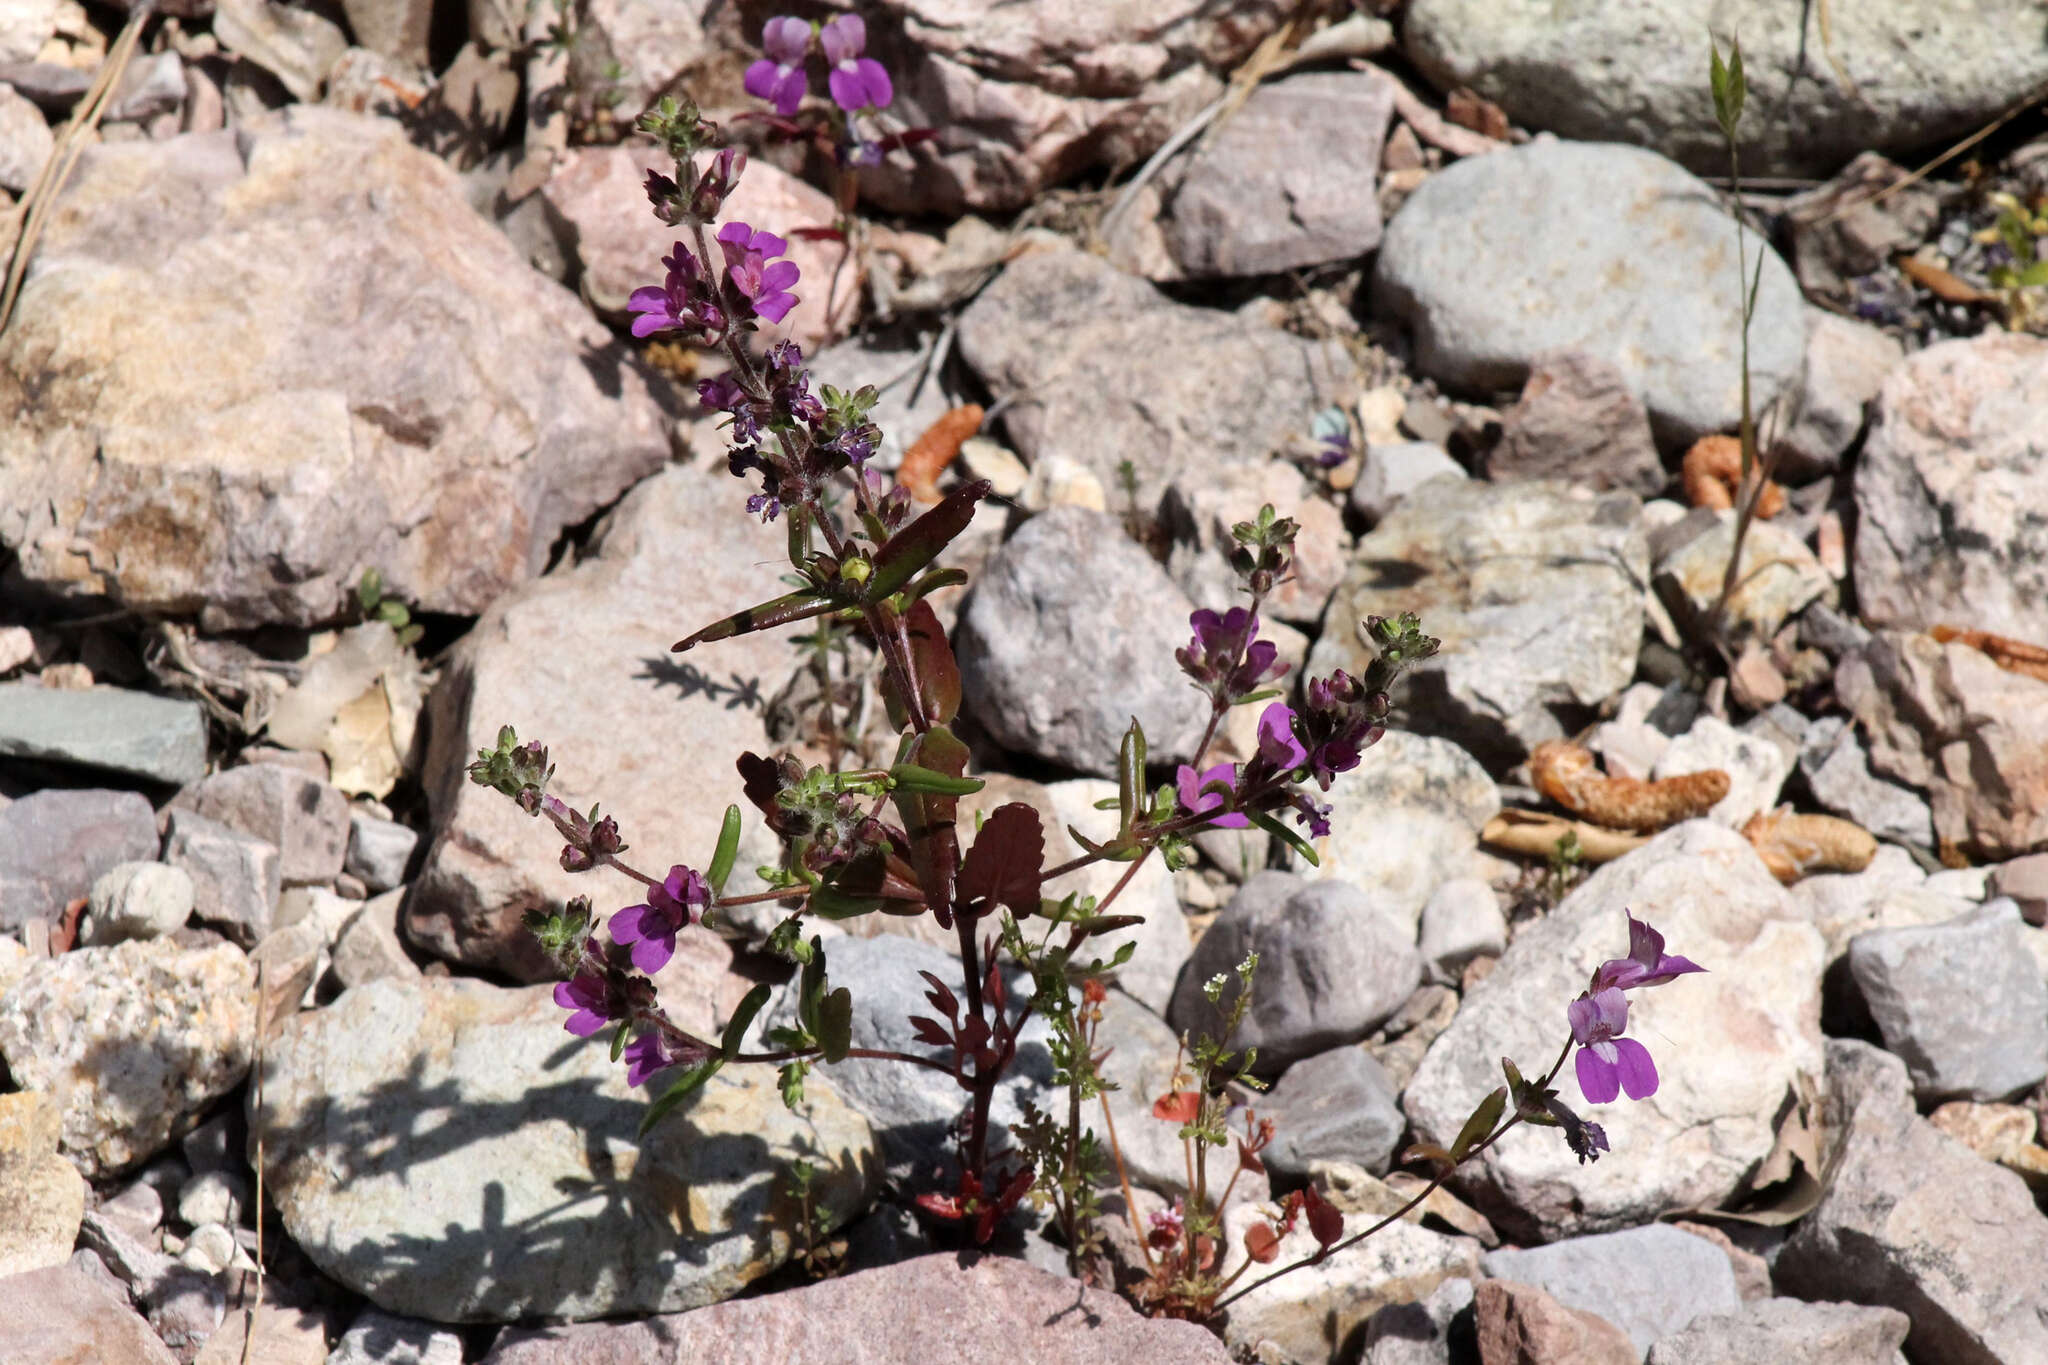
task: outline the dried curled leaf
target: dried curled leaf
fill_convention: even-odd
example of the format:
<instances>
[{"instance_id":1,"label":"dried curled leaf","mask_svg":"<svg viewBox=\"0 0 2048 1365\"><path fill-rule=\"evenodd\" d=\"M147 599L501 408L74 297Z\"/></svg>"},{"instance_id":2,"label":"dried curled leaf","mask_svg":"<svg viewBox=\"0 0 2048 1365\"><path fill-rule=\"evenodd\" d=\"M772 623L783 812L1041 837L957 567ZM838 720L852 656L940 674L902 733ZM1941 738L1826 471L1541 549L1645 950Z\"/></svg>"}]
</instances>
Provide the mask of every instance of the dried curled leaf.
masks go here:
<instances>
[{"instance_id":1,"label":"dried curled leaf","mask_svg":"<svg viewBox=\"0 0 2048 1365\"><path fill-rule=\"evenodd\" d=\"M1622 832L1549 814L1506 808L1487 822L1480 835L1483 844L1536 858L1548 858L1556 850L1559 840L1569 833L1577 839L1581 862L1597 865L1612 861L1648 842L1648 835Z\"/></svg>"},{"instance_id":2,"label":"dried curled leaf","mask_svg":"<svg viewBox=\"0 0 2048 1365\"><path fill-rule=\"evenodd\" d=\"M985 411L979 404L965 404L949 411L936 420L907 451L897 473L898 480L921 503L936 503L942 498L937 485L937 478L957 456L963 444L979 430Z\"/></svg>"},{"instance_id":3,"label":"dried curled leaf","mask_svg":"<svg viewBox=\"0 0 2048 1365\"><path fill-rule=\"evenodd\" d=\"M1790 884L1809 874L1820 872L1861 872L1875 856L1878 841L1867 831L1850 821L1826 815L1793 813L1788 806L1774 811L1757 813L1743 827L1741 833L1751 842L1773 875L1783 884Z\"/></svg>"},{"instance_id":4,"label":"dried curled leaf","mask_svg":"<svg viewBox=\"0 0 2048 1365\"><path fill-rule=\"evenodd\" d=\"M1939 643L1959 643L1983 652L2001 668L2048 682L2048 649L2022 641L1980 630L1936 624L1928 633Z\"/></svg>"},{"instance_id":5,"label":"dried curled leaf","mask_svg":"<svg viewBox=\"0 0 2048 1365\"><path fill-rule=\"evenodd\" d=\"M1725 771L1713 769L1652 782L1601 775L1589 751L1566 741L1547 741L1537 746L1529 761L1532 780L1542 794L1580 816L1604 827L1649 833L1704 814L1729 793L1730 779Z\"/></svg>"},{"instance_id":6,"label":"dried curled leaf","mask_svg":"<svg viewBox=\"0 0 2048 1365\"><path fill-rule=\"evenodd\" d=\"M1741 480L1741 444L1738 438L1724 435L1711 435L1700 438L1687 452L1682 461L1682 479L1686 499L1691 506L1725 510L1734 507ZM1775 482L1765 482L1758 498L1755 514L1761 518L1770 519L1783 509L1785 501L1782 489Z\"/></svg>"}]
</instances>

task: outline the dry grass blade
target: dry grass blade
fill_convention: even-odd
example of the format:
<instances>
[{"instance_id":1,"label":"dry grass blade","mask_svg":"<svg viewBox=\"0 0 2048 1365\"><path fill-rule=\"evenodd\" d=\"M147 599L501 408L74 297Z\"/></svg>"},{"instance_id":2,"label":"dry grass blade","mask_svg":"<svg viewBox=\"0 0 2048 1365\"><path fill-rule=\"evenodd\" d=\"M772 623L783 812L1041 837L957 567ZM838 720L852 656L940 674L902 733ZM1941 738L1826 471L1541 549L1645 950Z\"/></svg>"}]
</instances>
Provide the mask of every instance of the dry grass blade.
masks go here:
<instances>
[{"instance_id":1,"label":"dry grass blade","mask_svg":"<svg viewBox=\"0 0 2048 1365\"><path fill-rule=\"evenodd\" d=\"M897 472L898 481L921 503L934 504L942 500L936 480L958 455L963 444L979 430L984 418L984 410L980 404L966 404L952 409L933 422L907 451Z\"/></svg>"},{"instance_id":2,"label":"dry grass blade","mask_svg":"<svg viewBox=\"0 0 2048 1365\"><path fill-rule=\"evenodd\" d=\"M153 12L154 0L142 0L130 15L68 125L64 129L36 181L19 205L23 215L0 298L0 334L9 326L30 258L59 194L82 152L93 140L101 118L138 45L141 29Z\"/></svg>"}]
</instances>

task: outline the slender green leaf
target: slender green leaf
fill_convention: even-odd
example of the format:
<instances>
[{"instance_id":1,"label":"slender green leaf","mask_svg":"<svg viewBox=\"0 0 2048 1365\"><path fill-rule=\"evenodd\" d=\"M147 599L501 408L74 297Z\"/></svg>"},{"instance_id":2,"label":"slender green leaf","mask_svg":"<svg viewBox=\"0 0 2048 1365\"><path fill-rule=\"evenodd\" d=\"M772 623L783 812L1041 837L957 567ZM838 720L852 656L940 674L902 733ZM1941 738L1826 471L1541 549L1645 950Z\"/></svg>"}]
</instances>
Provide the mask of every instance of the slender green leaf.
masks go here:
<instances>
[{"instance_id":1,"label":"slender green leaf","mask_svg":"<svg viewBox=\"0 0 2048 1365\"><path fill-rule=\"evenodd\" d=\"M627 1040L628 1025L622 1020L614 1031L610 1047L610 1061L615 1064L620 1060Z\"/></svg>"},{"instance_id":2,"label":"slender green leaf","mask_svg":"<svg viewBox=\"0 0 2048 1365\"><path fill-rule=\"evenodd\" d=\"M765 982L755 986L743 999L728 1022L721 1038L721 1051L688 1069L649 1107L639 1126L639 1134L644 1137L659 1121L705 1084L727 1061L738 1054L747 1031L772 994L772 987Z\"/></svg>"},{"instance_id":3,"label":"slender green leaf","mask_svg":"<svg viewBox=\"0 0 2048 1365\"><path fill-rule=\"evenodd\" d=\"M671 652L686 652L701 643L720 640L821 615L835 607L834 601L811 589L803 589L735 613L703 628L671 646Z\"/></svg>"},{"instance_id":4,"label":"slender green leaf","mask_svg":"<svg viewBox=\"0 0 2048 1365\"><path fill-rule=\"evenodd\" d=\"M828 920L836 921L855 918L881 910L885 905L885 898L877 896L852 895L828 884L820 883L811 889L806 911Z\"/></svg>"},{"instance_id":5,"label":"slender green leaf","mask_svg":"<svg viewBox=\"0 0 2048 1365\"><path fill-rule=\"evenodd\" d=\"M1319 859L1311 845L1297 832L1288 828L1270 814L1262 812L1247 812L1252 822L1286 843L1312 866L1319 866Z\"/></svg>"},{"instance_id":6,"label":"slender green leaf","mask_svg":"<svg viewBox=\"0 0 2048 1365\"><path fill-rule=\"evenodd\" d=\"M1450 1157L1453 1163L1463 1160L1475 1145L1490 1135L1501 1117L1508 1097L1508 1089L1504 1086L1495 1089L1484 1098L1465 1122L1450 1149Z\"/></svg>"},{"instance_id":7,"label":"slender green leaf","mask_svg":"<svg viewBox=\"0 0 2048 1365\"><path fill-rule=\"evenodd\" d=\"M913 764L901 763L888 770L895 787L917 792L954 796L968 795L980 791L984 785L983 780L952 776Z\"/></svg>"},{"instance_id":8,"label":"slender green leaf","mask_svg":"<svg viewBox=\"0 0 2048 1365\"><path fill-rule=\"evenodd\" d=\"M739 1053L747 1030L772 995L772 987L765 982L755 986L743 999L728 1022L721 1036L721 1056L728 1061Z\"/></svg>"},{"instance_id":9,"label":"slender green leaf","mask_svg":"<svg viewBox=\"0 0 2048 1365\"><path fill-rule=\"evenodd\" d=\"M721 893L736 860L742 825L741 810L736 804L729 804L725 813L718 842L706 876L715 895Z\"/></svg>"}]
</instances>

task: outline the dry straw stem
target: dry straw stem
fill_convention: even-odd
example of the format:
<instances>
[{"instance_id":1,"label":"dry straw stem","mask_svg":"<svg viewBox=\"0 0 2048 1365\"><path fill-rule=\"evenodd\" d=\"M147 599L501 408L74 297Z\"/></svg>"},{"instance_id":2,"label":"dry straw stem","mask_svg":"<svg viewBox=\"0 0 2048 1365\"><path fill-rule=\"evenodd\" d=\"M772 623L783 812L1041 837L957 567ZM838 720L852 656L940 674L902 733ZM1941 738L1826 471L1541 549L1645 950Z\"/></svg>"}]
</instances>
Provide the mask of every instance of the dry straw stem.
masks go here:
<instances>
[{"instance_id":1,"label":"dry straw stem","mask_svg":"<svg viewBox=\"0 0 2048 1365\"><path fill-rule=\"evenodd\" d=\"M1485 824L1480 837L1485 844L1514 853L1548 859L1556 850L1561 839L1568 834L1575 836L1582 862L1604 865L1648 843L1648 835L1622 832L1549 814L1509 808L1499 812Z\"/></svg>"},{"instance_id":2,"label":"dry straw stem","mask_svg":"<svg viewBox=\"0 0 2048 1365\"><path fill-rule=\"evenodd\" d=\"M1649 834L1704 814L1729 793L1730 779L1725 771L1713 769L1655 781L1603 776L1589 751L1568 741L1553 740L1539 744L1528 762L1534 785L1545 797L1600 826Z\"/></svg>"},{"instance_id":3,"label":"dry straw stem","mask_svg":"<svg viewBox=\"0 0 2048 1365\"><path fill-rule=\"evenodd\" d=\"M1734 508L1741 481L1741 443L1738 437L1710 435L1699 439L1687 452L1682 461L1682 480L1686 499L1691 506L1725 510ZM1755 515L1768 520L1782 510L1785 502L1782 487L1766 479L1757 497Z\"/></svg>"},{"instance_id":4,"label":"dry straw stem","mask_svg":"<svg viewBox=\"0 0 2048 1365\"><path fill-rule=\"evenodd\" d=\"M1959 643L1978 650L1990 657L2000 668L2048 682L2048 649L2022 641L1980 630L1946 625L1935 625L1928 634L1939 643Z\"/></svg>"},{"instance_id":5,"label":"dry straw stem","mask_svg":"<svg viewBox=\"0 0 2048 1365\"><path fill-rule=\"evenodd\" d=\"M919 502L931 504L942 500L936 480L958 455L963 444L979 430L984 418L982 405L969 403L952 409L933 422L908 450L897 472L898 479Z\"/></svg>"},{"instance_id":6,"label":"dry straw stem","mask_svg":"<svg viewBox=\"0 0 2048 1365\"><path fill-rule=\"evenodd\" d=\"M1868 831L1849 821L1826 815L1794 813L1788 806L1753 815L1740 832L1751 842L1773 875L1783 884L1790 884L1809 874L1820 872L1856 873L1864 870L1875 856L1877 841Z\"/></svg>"}]
</instances>

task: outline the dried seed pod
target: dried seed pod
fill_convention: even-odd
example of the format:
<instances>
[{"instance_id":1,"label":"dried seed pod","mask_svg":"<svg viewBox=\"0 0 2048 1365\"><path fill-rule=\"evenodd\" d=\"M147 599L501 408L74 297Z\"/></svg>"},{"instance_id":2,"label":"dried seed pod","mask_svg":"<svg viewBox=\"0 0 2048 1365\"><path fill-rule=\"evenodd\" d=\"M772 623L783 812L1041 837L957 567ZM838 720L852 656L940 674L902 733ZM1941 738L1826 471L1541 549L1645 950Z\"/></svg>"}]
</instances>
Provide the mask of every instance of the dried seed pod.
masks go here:
<instances>
[{"instance_id":1,"label":"dried seed pod","mask_svg":"<svg viewBox=\"0 0 2048 1365\"><path fill-rule=\"evenodd\" d=\"M1604 776L1598 770L1590 752L1567 741L1545 741L1532 753L1529 764L1533 782L1543 795L1596 824L1610 828L1649 833L1704 814L1727 795L1731 784L1727 772L1716 769L1654 781Z\"/></svg>"},{"instance_id":2,"label":"dried seed pod","mask_svg":"<svg viewBox=\"0 0 2048 1365\"><path fill-rule=\"evenodd\" d=\"M1960 643L1985 653L2001 668L2048 682L2048 650L2036 645L1976 629L1936 624L1928 633L1936 641L1942 643Z\"/></svg>"},{"instance_id":3,"label":"dried seed pod","mask_svg":"<svg viewBox=\"0 0 2048 1365\"><path fill-rule=\"evenodd\" d=\"M1794 813L1789 806L1753 815L1740 832L1752 843L1773 875L1785 885L1817 872L1861 872L1875 856L1878 842L1868 831L1849 821L1826 815Z\"/></svg>"},{"instance_id":4,"label":"dried seed pod","mask_svg":"<svg viewBox=\"0 0 2048 1365\"><path fill-rule=\"evenodd\" d=\"M949 411L936 420L907 451L897 473L898 480L921 503L935 503L941 500L937 478L957 456L963 444L979 430L985 411L979 404L965 404Z\"/></svg>"},{"instance_id":5,"label":"dried seed pod","mask_svg":"<svg viewBox=\"0 0 2048 1365\"><path fill-rule=\"evenodd\" d=\"M1490 846L1532 857L1547 858L1557 849L1559 840L1569 833L1576 838L1582 863L1597 865L1615 860L1648 842L1648 835L1622 832L1585 822L1569 820L1552 814L1506 808L1490 819L1480 834L1481 841Z\"/></svg>"},{"instance_id":6,"label":"dried seed pod","mask_svg":"<svg viewBox=\"0 0 2048 1365\"><path fill-rule=\"evenodd\" d=\"M1693 506L1724 510L1734 507L1741 480L1741 445L1738 438L1724 435L1711 435L1700 438L1687 452L1682 461L1682 483L1688 503ZM1782 489L1774 482L1766 481L1757 500L1756 515L1767 520L1783 509L1785 501Z\"/></svg>"}]
</instances>

